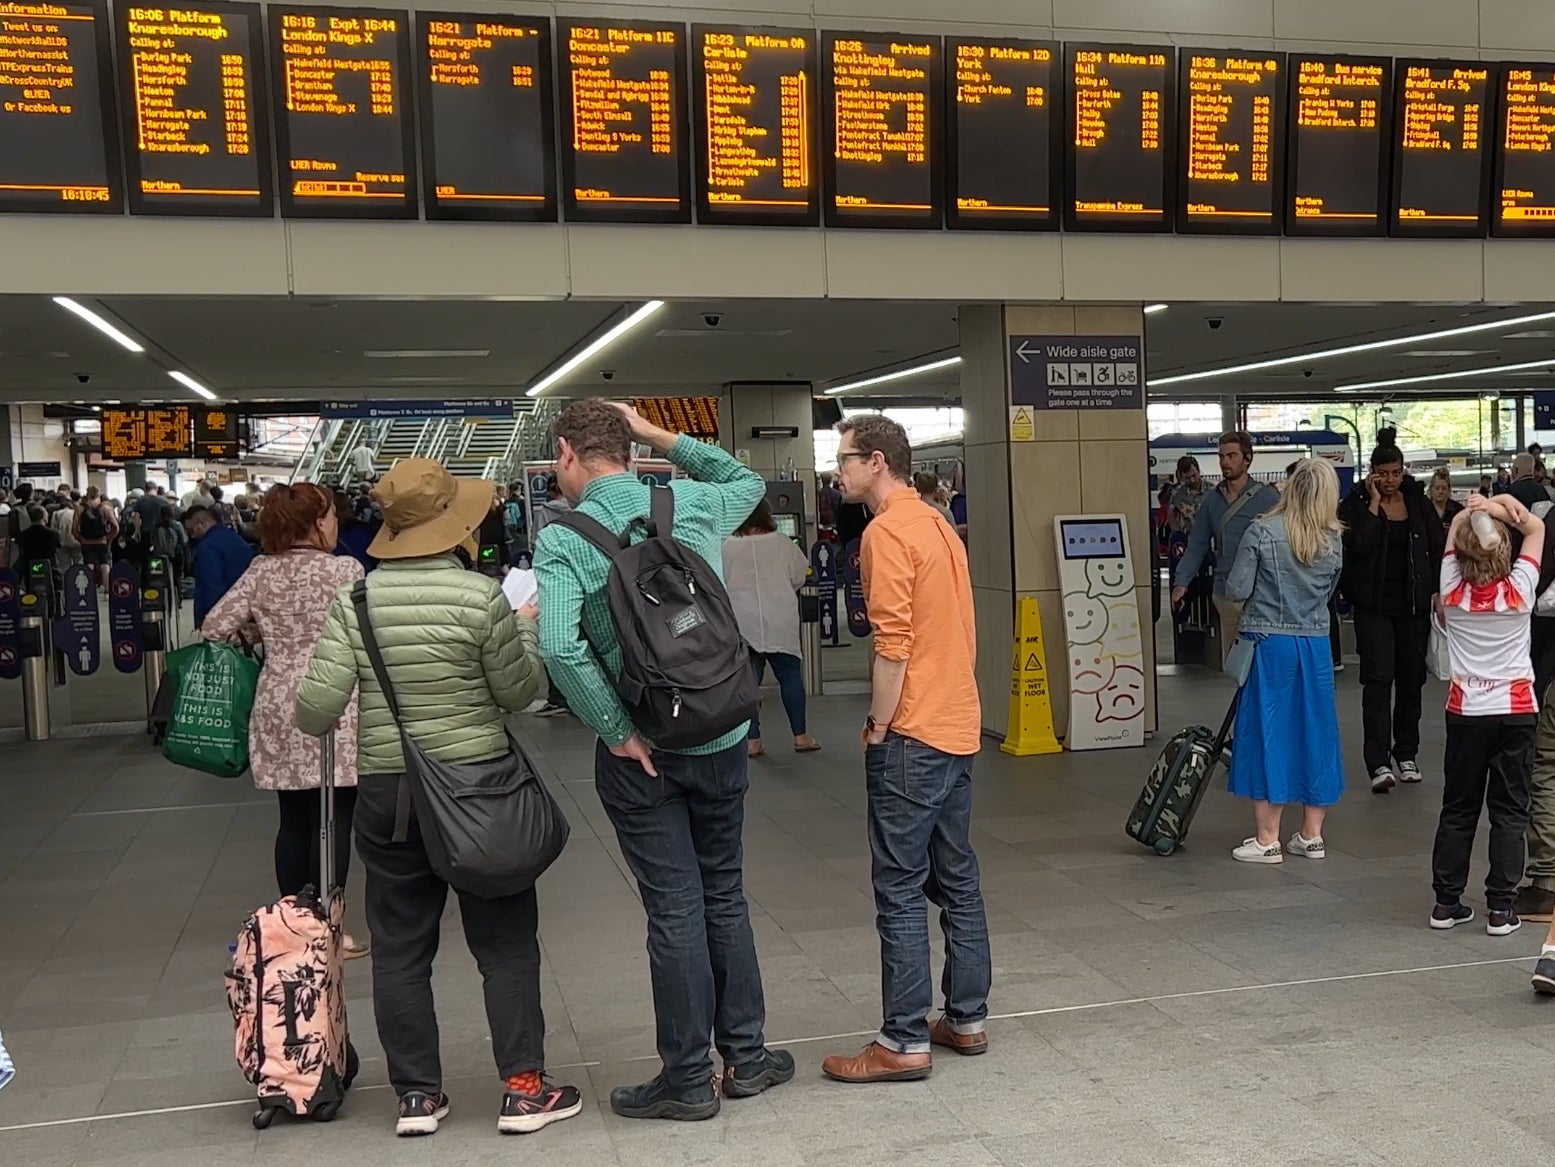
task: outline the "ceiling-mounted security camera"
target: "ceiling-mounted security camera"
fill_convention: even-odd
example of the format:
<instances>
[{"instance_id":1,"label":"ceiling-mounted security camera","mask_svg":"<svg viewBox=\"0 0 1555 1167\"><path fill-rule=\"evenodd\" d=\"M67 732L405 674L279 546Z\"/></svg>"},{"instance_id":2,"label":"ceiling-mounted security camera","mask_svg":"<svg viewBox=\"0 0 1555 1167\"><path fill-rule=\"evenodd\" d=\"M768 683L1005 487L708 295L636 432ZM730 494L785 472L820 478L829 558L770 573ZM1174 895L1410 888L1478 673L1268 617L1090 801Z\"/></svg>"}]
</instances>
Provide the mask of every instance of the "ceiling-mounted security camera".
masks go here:
<instances>
[{"instance_id":1,"label":"ceiling-mounted security camera","mask_svg":"<svg viewBox=\"0 0 1555 1167\"><path fill-rule=\"evenodd\" d=\"M704 323L709 327L718 327L721 322L721 315L718 313L710 312L703 315Z\"/></svg>"},{"instance_id":2,"label":"ceiling-mounted security camera","mask_svg":"<svg viewBox=\"0 0 1555 1167\"><path fill-rule=\"evenodd\" d=\"M1210 317L1205 321L1210 330L1219 330L1224 323L1224 319L1220 317Z\"/></svg>"},{"instance_id":3,"label":"ceiling-mounted security camera","mask_svg":"<svg viewBox=\"0 0 1555 1167\"><path fill-rule=\"evenodd\" d=\"M82 384L88 384L91 380L93 376L89 373L78 373L76 376L77 381Z\"/></svg>"},{"instance_id":4,"label":"ceiling-mounted security camera","mask_svg":"<svg viewBox=\"0 0 1555 1167\"><path fill-rule=\"evenodd\" d=\"M605 381L612 381L615 375L615 370L608 370L601 370L600 375Z\"/></svg>"}]
</instances>

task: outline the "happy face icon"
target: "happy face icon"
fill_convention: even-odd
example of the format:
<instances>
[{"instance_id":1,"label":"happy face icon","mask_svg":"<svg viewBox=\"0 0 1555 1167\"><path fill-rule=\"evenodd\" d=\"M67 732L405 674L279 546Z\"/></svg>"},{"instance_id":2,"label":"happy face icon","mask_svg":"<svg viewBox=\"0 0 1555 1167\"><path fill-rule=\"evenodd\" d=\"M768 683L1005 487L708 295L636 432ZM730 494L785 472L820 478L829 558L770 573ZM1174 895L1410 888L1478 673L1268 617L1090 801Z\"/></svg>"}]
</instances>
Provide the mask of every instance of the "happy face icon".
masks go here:
<instances>
[{"instance_id":1,"label":"happy face icon","mask_svg":"<svg viewBox=\"0 0 1555 1167\"><path fill-rule=\"evenodd\" d=\"M1108 613L1103 601L1079 592L1071 592L1064 596L1067 627L1071 645L1086 645L1099 643L1106 634L1108 627Z\"/></svg>"},{"instance_id":2,"label":"happy face icon","mask_svg":"<svg viewBox=\"0 0 1555 1167\"><path fill-rule=\"evenodd\" d=\"M1117 665L1110 680L1097 694L1099 709L1097 720L1126 722L1142 715L1144 708L1144 677L1141 670L1131 665Z\"/></svg>"},{"instance_id":3,"label":"happy face icon","mask_svg":"<svg viewBox=\"0 0 1555 1167\"><path fill-rule=\"evenodd\" d=\"M1126 561L1119 559L1090 559L1085 562L1085 570L1088 586L1088 594L1092 597L1118 597L1130 594L1133 590L1133 585L1128 576Z\"/></svg>"}]
</instances>

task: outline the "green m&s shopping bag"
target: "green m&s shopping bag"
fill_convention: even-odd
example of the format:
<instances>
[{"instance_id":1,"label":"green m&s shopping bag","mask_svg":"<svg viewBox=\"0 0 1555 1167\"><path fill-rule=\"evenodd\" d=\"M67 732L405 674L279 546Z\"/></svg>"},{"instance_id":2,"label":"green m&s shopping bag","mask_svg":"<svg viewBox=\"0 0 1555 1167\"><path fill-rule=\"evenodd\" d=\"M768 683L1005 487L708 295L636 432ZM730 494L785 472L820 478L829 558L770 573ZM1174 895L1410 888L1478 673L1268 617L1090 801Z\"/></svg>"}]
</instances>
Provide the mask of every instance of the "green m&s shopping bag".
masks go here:
<instances>
[{"instance_id":1,"label":"green m&s shopping bag","mask_svg":"<svg viewBox=\"0 0 1555 1167\"><path fill-rule=\"evenodd\" d=\"M179 765L223 777L237 777L247 770L249 763L249 728L260 668L258 663L230 644L202 641L170 653L167 658L168 675L174 688L173 708L163 743L163 757Z\"/></svg>"}]
</instances>

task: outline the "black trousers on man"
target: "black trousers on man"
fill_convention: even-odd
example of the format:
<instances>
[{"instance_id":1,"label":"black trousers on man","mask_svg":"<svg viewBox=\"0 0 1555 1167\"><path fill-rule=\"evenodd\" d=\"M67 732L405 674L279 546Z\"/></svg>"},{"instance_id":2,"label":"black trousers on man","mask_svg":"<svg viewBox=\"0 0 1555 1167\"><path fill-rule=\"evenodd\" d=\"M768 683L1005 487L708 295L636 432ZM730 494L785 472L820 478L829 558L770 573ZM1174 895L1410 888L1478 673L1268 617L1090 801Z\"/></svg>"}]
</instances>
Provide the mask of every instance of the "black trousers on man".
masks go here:
<instances>
[{"instance_id":1,"label":"black trousers on man","mask_svg":"<svg viewBox=\"0 0 1555 1167\"><path fill-rule=\"evenodd\" d=\"M1417 758L1420 742L1419 726L1430 626L1430 615L1392 615L1356 608L1354 618L1362 688L1363 752L1368 776L1391 765L1390 760L1412 761Z\"/></svg>"},{"instance_id":2,"label":"black trousers on man","mask_svg":"<svg viewBox=\"0 0 1555 1167\"><path fill-rule=\"evenodd\" d=\"M1524 838L1528 822L1530 764L1537 717L1531 714L1471 716L1448 713L1446 719L1443 804L1433 851L1433 886L1438 904L1456 905L1466 889L1473 844L1482 808L1489 811L1489 870L1486 880L1486 904L1493 913L1512 909L1524 863Z\"/></svg>"}]
</instances>

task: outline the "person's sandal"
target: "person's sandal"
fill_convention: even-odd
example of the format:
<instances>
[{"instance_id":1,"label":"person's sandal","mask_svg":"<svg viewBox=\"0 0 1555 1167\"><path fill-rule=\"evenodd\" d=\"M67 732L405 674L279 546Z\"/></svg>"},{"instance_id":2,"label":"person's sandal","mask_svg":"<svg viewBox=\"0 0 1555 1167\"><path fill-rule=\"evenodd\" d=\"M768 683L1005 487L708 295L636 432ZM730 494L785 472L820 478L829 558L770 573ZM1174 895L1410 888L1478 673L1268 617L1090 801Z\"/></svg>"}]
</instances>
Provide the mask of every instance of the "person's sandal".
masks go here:
<instances>
[{"instance_id":1,"label":"person's sandal","mask_svg":"<svg viewBox=\"0 0 1555 1167\"><path fill-rule=\"evenodd\" d=\"M765 755L764 747L760 739L748 739L747 744L747 758L757 758Z\"/></svg>"},{"instance_id":2,"label":"person's sandal","mask_svg":"<svg viewBox=\"0 0 1555 1167\"><path fill-rule=\"evenodd\" d=\"M794 747L795 753L805 753L818 751L822 748L821 743L807 734L795 739Z\"/></svg>"}]
</instances>

